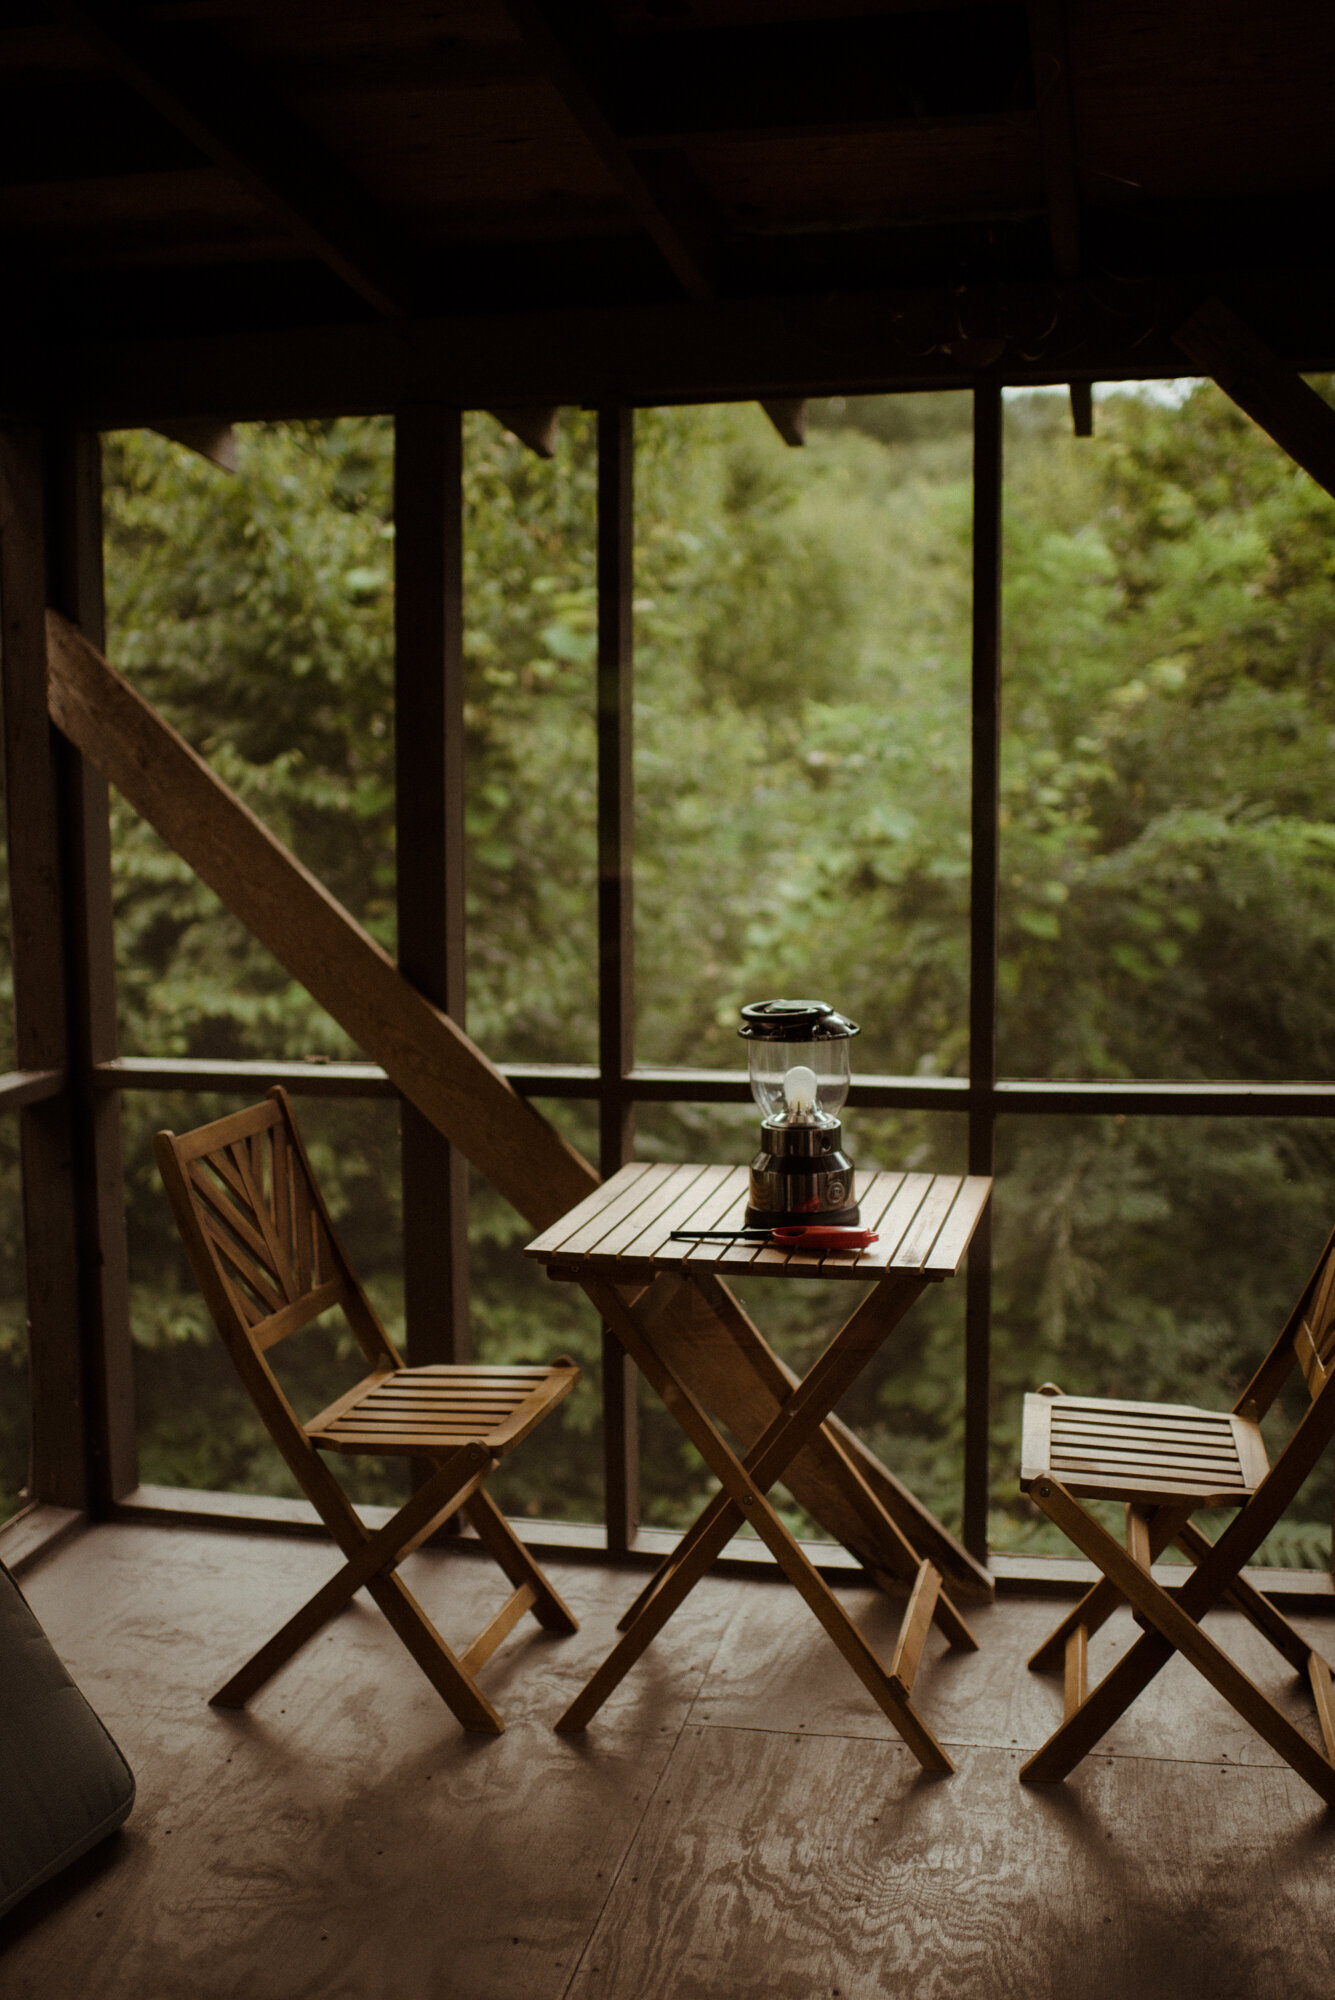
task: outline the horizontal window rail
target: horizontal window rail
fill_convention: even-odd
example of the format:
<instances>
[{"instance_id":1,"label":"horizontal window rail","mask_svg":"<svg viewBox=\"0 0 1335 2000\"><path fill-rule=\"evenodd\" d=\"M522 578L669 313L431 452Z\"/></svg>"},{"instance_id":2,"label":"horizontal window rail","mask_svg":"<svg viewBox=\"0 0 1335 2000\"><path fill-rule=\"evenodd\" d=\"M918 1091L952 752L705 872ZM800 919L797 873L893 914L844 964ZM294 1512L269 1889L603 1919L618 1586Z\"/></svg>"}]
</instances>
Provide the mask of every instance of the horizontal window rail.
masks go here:
<instances>
[{"instance_id":1,"label":"horizontal window rail","mask_svg":"<svg viewBox=\"0 0 1335 2000\"><path fill-rule=\"evenodd\" d=\"M65 1088L67 1073L63 1068L20 1070L0 1074L0 1109L15 1111L57 1096Z\"/></svg>"},{"instance_id":2,"label":"horizontal window rail","mask_svg":"<svg viewBox=\"0 0 1335 2000\"><path fill-rule=\"evenodd\" d=\"M1096 1115L1335 1117L1335 1082L1075 1080L1006 1080L984 1093L997 1115ZM398 1094L380 1066L368 1062L221 1060L193 1058L124 1057L97 1065L93 1073L98 1088L225 1093L262 1091L278 1083L297 1096L393 1097ZM644 1068L605 1082L594 1065L501 1065L502 1072L525 1097L597 1100L608 1092L634 1102L749 1104L750 1089L744 1074L728 1070ZM855 1079L849 1097L850 1107L967 1112L975 1096L967 1078L931 1076L901 1077L868 1075ZM55 1094L63 1085L63 1072L20 1072L0 1079L0 1104L17 1105Z\"/></svg>"},{"instance_id":3,"label":"horizontal window rail","mask_svg":"<svg viewBox=\"0 0 1335 2000\"><path fill-rule=\"evenodd\" d=\"M367 1062L327 1062L314 1058L297 1061L230 1060L191 1058L123 1057L97 1064L92 1075L97 1088L234 1094L262 1092L278 1084L294 1094L343 1097L395 1097L399 1094L379 1065Z\"/></svg>"}]
</instances>

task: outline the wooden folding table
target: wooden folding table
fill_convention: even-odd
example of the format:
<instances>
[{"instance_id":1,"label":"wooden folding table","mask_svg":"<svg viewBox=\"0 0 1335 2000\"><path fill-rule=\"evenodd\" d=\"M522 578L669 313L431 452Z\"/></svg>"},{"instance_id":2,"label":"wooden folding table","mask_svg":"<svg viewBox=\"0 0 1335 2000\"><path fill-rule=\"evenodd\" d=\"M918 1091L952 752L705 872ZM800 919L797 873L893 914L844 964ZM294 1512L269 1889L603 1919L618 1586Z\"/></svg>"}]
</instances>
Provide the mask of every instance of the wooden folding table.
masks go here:
<instances>
[{"instance_id":1,"label":"wooden folding table","mask_svg":"<svg viewBox=\"0 0 1335 2000\"><path fill-rule=\"evenodd\" d=\"M956 1272L990 1193L988 1178L880 1172L858 1177L862 1223L878 1232L878 1242L860 1253L784 1251L766 1244L672 1241L673 1230L741 1228L748 1190L744 1167L635 1164L621 1170L527 1248L555 1277L577 1280L720 1481L720 1489L620 1621L621 1640L556 1725L563 1731L582 1730L744 1521L750 1522L844 1657L926 1769L949 1772L952 1763L913 1705L912 1686L927 1634L934 1623L951 1644L973 1648L977 1642L942 1586L941 1572L897 1531L897 1576L908 1588L908 1602L891 1662L883 1665L774 1510L767 1496L798 1452L820 1432L833 1408L924 1290ZM802 1380L797 1381L743 1459L736 1454L655 1340L656 1324L687 1287L704 1297L713 1338L759 1338L720 1278L728 1275L870 1283L874 1285Z\"/></svg>"}]
</instances>

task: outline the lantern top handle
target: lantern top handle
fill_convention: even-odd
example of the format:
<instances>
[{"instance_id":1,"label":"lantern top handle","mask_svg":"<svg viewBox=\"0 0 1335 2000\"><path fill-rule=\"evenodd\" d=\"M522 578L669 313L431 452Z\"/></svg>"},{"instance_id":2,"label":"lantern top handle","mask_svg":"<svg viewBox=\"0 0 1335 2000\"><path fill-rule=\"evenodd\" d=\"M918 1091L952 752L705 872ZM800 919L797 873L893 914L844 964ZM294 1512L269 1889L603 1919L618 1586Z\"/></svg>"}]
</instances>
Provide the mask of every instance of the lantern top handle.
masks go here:
<instances>
[{"instance_id":1,"label":"lantern top handle","mask_svg":"<svg viewBox=\"0 0 1335 2000\"><path fill-rule=\"evenodd\" d=\"M744 1038L788 1043L826 1041L850 1038L860 1032L859 1026L823 1002L810 1000L775 999L746 1005L741 1008L742 1024L737 1033Z\"/></svg>"}]
</instances>

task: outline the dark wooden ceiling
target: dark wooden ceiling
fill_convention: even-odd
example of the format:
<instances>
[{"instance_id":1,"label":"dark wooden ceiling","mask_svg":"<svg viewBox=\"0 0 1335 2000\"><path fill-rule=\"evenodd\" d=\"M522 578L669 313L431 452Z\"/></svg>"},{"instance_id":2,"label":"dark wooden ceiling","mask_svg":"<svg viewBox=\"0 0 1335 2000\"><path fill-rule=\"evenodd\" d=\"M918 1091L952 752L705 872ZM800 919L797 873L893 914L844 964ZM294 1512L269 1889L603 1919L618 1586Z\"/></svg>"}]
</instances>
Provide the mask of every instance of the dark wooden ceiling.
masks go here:
<instances>
[{"instance_id":1,"label":"dark wooden ceiling","mask_svg":"<svg viewBox=\"0 0 1335 2000\"><path fill-rule=\"evenodd\" d=\"M912 0L395 0L54 0L6 6L0 26L0 239L14 303L5 333L41 346L467 320L483 325L533 311L640 315L688 301L739 312L769 300L801 316L875 296L1040 299L1044 288L1079 286L1114 318L1122 301L1213 287L1250 306L1272 299L1271 337L1310 366L1330 344L1330 203L1335 179L1335 4L1330 0ZM956 344L989 340L987 310L961 311ZM1126 351L1145 339L1146 314L1133 311Z\"/></svg>"}]
</instances>

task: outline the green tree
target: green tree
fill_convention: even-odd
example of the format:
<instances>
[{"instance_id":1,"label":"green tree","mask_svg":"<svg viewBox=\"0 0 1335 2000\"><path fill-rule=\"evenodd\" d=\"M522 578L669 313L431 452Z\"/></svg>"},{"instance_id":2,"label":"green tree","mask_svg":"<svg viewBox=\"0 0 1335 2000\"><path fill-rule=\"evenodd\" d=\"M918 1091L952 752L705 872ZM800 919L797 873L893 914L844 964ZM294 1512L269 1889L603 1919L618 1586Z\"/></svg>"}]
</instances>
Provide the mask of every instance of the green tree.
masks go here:
<instances>
[{"instance_id":1,"label":"green tree","mask_svg":"<svg viewBox=\"0 0 1335 2000\"><path fill-rule=\"evenodd\" d=\"M1008 405L1001 962L1003 1072L1031 1077L1322 1077L1331 1066L1332 817L1323 777L1332 735L1331 504L1211 387L1172 404L1136 393L1103 398L1094 442L1073 440L1058 397L1017 398ZM637 930L640 1060L737 1064L736 1006L777 989L824 992L863 1022L862 1068L963 1075L967 1061L970 401L945 395L818 404L807 451L787 452L754 408L642 412L637 423ZM391 433L383 422L247 428L235 482L142 434L108 444L112 656L373 932L393 949ZM995 1535L1022 1541L1034 1528L1013 1494L1018 1396L1033 1381L1218 1400L1268 1340L1324 1228L1333 1146L1323 1123L1064 1119L1002 1121L997 1213ZM542 466L487 417L468 418L466 513L469 1027L501 1059L586 1060L594 1054L594 427L571 412L556 462ZM115 848L126 1048L157 1054L325 1056L352 1053L338 1030L119 806ZM273 1465L229 1393L176 1253L145 1145L154 1122L196 1122L210 1106L126 1102L146 1476L272 1487ZM849 1413L936 1507L957 1508L962 1391L958 1302L946 1287L854 1397ZM354 1256L395 1329L400 1319L396 1139L390 1105L345 1102L305 1113ZM473 1226L475 1318L483 1352L597 1352L591 1315L521 1262L521 1222L479 1184ZM568 1405L561 1452L507 1494L512 1506L597 1512L596 1400L590 1383ZM743 1158L751 1114L665 1107L643 1113L639 1145L649 1155ZM953 1165L962 1145L958 1119L855 1116L849 1126L864 1162ZM670 1428L649 1420L650 1514L679 1518L704 1482ZM1324 1556L1325 1504L1313 1496L1276 1547L1288 1559ZM795 1354L817 1334L794 1310L780 1329ZM550 1107L580 1144L591 1144L586 1111Z\"/></svg>"}]
</instances>

